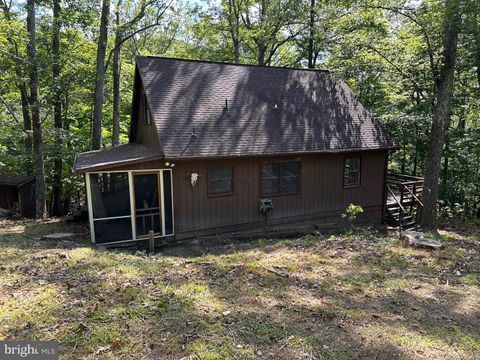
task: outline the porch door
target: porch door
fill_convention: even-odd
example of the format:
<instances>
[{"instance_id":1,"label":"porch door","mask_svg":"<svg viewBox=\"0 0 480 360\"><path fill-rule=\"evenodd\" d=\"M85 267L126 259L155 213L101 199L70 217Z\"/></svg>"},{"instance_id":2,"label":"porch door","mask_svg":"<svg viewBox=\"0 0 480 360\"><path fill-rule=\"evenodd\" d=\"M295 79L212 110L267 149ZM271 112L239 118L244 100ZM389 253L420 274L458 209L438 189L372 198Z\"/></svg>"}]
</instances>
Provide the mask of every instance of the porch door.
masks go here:
<instances>
[{"instance_id":1,"label":"porch door","mask_svg":"<svg viewBox=\"0 0 480 360\"><path fill-rule=\"evenodd\" d=\"M141 237L147 235L151 229L156 234L162 234L162 217L160 203L160 183L159 172L147 173L133 174L134 186L135 212L135 220L136 236Z\"/></svg>"}]
</instances>

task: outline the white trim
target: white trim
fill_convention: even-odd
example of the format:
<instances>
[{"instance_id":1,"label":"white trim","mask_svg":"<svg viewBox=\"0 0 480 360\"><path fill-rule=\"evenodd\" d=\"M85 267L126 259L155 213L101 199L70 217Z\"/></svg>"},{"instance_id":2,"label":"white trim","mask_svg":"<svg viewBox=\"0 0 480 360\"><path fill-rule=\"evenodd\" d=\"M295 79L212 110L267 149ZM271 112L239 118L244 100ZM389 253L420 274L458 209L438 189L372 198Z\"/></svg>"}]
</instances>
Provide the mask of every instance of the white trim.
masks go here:
<instances>
[{"instance_id":1,"label":"white trim","mask_svg":"<svg viewBox=\"0 0 480 360\"><path fill-rule=\"evenodd\" d=\"M173 172L170 168L170 175L171 193L171 199L172 215L171 213L172 221L172 233L168 235L174 235L175 233L175 225L174 206L174 201L173 182Z\"/></svg>"},{"instance_id":2,"label":"white trim","mask_svg":"<svg viewBox=\"0 0 480 360\"><path fill-rule=\"evenodd\" d=\"M140 242L145 241L149 239L149 237L145 237L147 238L141 238L125 240L110 242L101 243L95 244L98 246L105 246L118 244L132 242ZM154 235L154 238L164 238L173 236L173 234L169 234L171 235L164 235L166 236L158 235Z\"/></svg>"},{"instance_id":3,"label":"white trim","mask_svg":"<svg viewBox=\"0 0 480 360\"><path fill-rule=\"evenodd\" d=\"M108 217L98 218L93 218L93 221L106 220L116 219L127 218L131 217L130 213L129 215L119 216Z\"/></svg>"},{"instance_id":4,"label":"white trim","mask_svg":"<svg viewBox=\"0 0 480 360\"><path fill-rule=\"evenodd\" d=\"M136 230L135 206L134 191L134 179L133 175L131 171L129 171L128 174L129 188L130 208L131 213L130 215L131 219L132 235L133 239L137 239Z\"/></svg>"},{"instance_id":5,"label":"white trim","mask_svg":"<svg viewBox=\"0 0 480 360\"><path fill-rule=\"evenodd\" d=\"M167 237L175 235L174 226L174 208L173 185L173 173L172 169L143 169L141 170L113 170L85 172L87 200L88 206L91 241L100 246L107 245L111 245L129 242L140 241L144 241L146 238L137 237L136 232L134 196L134 173L154 173L160 176L160 181L161 207L162 216L161 220L162 224L162 233L155 234L155 238ZM131 215L108 217L93 219L93 211L91 189L90 174L105 174L107 173L127 173L128 177L129 189L130 207ZM101 243L95 243L94 222L98 220L107 220L114 219L127 218L131 217L132 229L132 239L128 240L117 241ZM165 207L163 175L163 171L170 171L172 218L172 234L166 234L165 223Z\"/></svg>"},{"instance_id":6,"label":"white trim","mask_svg":"<svg viewBox=\"0 0 480 360\"><path fill-rule=\"evenodd\" d=\"M151 169L133 170L108 170L108 169L104 171L93 171L88 173L92 174L99 173L97 174L106 173L120 173L124 172L129 173L133 173L137 172L144 173L151 173L160 171L165 170L172 170L170 169Z\"/></svg>"},{"instance_id":7,"label":"white trim","mask_svg":"<svg viewBox=\"0 0 480 360\"><path fill-rule=\"evenodd\" d=\"M165 236L166 233L165 228L165 205L164 192L163 179L163 175L165 170L161 170L159 173L160 181L160 191L161 199L160 197L161 203L161 211L162 215L161 219L162 227L162 236Z\"/></svg>"},{"instance_id":8,"label":"white trim","mask_svg":"<svg viewBox=\"0 0 480 360\"><path fill-rule=\"evenodd\" d=\"M94 227L93 218L93 210L92 203L91 190L90 177L90 173L87 172L85 175L86 183L87 202L88 210L89 222L90 226L91 240L92 243L95 243Z\"/></svg>"},{"instance_id":9,"label":"white trim","mask_svg":"<svg viewBox=\"0 0 480 360\"><path fill-rule=\"evenodd\" d=\"M139 176L143 175L151 175L153 174L157 176L157 185L160 186L159 181L158 181L161 176L163 169L146 169L144 170L132 170L132 187L131 185L132 192L132 196L130 201L133 214L132 218L133 228L135 231L133 234L134 239L137 240L142 239L143 236L148 236L148 234L137 236L136 229L136 210L134 204L135 204L134 197L134 176L133 172L140 172ZM160 220L161 223L163 223L163 217L164 217L162 208L160 208L161 204L163 204L163 199L159 198L159 217L162 213L162 217ZM163 228L161 233L156 233L153 235L161 234L161 236L164 236ZM160 191L158 191L158 196L160 196ZM163 190L161 194L163 198Z\"/></svg>"}]
</instances>

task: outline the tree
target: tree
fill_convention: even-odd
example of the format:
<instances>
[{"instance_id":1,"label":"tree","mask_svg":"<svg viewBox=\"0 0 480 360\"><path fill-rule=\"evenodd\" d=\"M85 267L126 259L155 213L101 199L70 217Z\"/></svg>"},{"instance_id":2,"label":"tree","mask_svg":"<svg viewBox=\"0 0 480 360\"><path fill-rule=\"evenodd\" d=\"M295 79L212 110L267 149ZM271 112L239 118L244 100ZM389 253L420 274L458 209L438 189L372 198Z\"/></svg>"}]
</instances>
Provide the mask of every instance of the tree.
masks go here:
<instances>
[{"instance_id":1,"label":"tree","mask_svg":"<svg viewBox=\"0 0 480 360\"><path fill-rule=\"evenodd\" d=\"M103 108L105 73L105 57L107 45L108 31L110 8L110 0L103 0L101 14L99 35L97 45L96 68L96 75L94 97L94 104L92 126L92 149L96 150L100 149L101 145Z\"/></svg>"},{"instance_id":2,"label":"tree","mask_svg":"<svg viewBox=\"0 0 480 360\"><path fill-rule=\"evenodd\" d=\"M454 87L455 64L457 55L457 46L461 17L459 0L446 0L445 17L443 27L443 55L442 64L438 81L438 88L437 97L433 111L433 117L428 150L425 163L425 171L423 193L423 202L424 206L421 215L421 225L426 228L436 229L437 225L437 206L440 171L443 148L445 144L445 136L451 109L451 103Z\"/></svg>"},{"instance_id":3,"label":"tree","mask_svg":"<svg viewBox=\"0 0 480 360\"><path fill-rule=\"evenodd\" d=\"M34 172L36 179L36 186L35 190L36 198L36 214L37 218L42 218L46 217L45 181L44 164L42 126L40 118L40 106L38 96L38 74L37 61L36 38L35 0L27 0L27 29L29 36L29 40L27 48L29 67L30 89L30 105L32 117L33 142L34 162Z\"/></svg>"},{"instance_id":4,"label":"tree","mask_svg":"<svg viewBox=\"0 0 480 360\"><path fill-rule=\"evenodd\" d=\"M7 37L8 42L13 49L14 53L14 63L16 79L16 85L19 90L21 101L21 105L23 121L23 128L26 135L25 138L25 146L30 157L32 154L32 147L33 149L31 133L32 124L29 107L29 103L27 85L24 74L22 59L19 52L19 45L10 34ZM3 12L5 20L12 21L11 8L11 3L7 4L6 0L0 0L0 8ZM31 174L31 166L27 166L27 172Z\"/></svg>"},{"instance_id":5,"label":"tree","mask_svg":"<svg viewBox=\"0 0 480 360\"><path fill-rule=\"evenodd\" d=\"M256 59L256 63L261 66L271 65L280 47L291 41L305 28L304 21L304 14L301 1L297 0L275 0L253 1L246 0L240 15L245 29L245 45Z\"/></svg>"},{"instance_id":6,"label":"tree","mask_svg":"<svg viewBox=\"0 0 480 360\"><path fill-rule=\"evenodd\" d=\"M63 200L62 171L63 171L62 150L63 136L62 132L63 128L62 109L62 90L60 82L61 71L60 64L60 17L61 9L60 0L53 0L52 6L53 10L52 39L52 73L53 95L55 138L55 152L52 196L51 213L55 216L62 216L64 207Z\"/></svg>"},{"instance_id":7,"label":"tree","mask_svg":"<svg viewBox=\"0 0 480 360\"><path fill-rule=\"evenodd\" d=\"M113 86L113 113L112 136L112 145L118 145L120 133L120 105L121 101L120 92L121 60L121 52L123 43L136 35L155 27L159 25L162 17L169 5L171 1L165 2L159 2L156 0L143 1L139 4L139 8L133 11L137 13L128 21L122 24L122 0L118 0L115 12L115 35L114 46L107 61L107 67L113 53L112 64ZM144 18L147 12L152 5L156 5L156 12L153 21L150 21L138 27L138 25Z\"/></svg>"},{"instance_id":8,"label":"tree","mask_svg":"<svg viewBox=\"0 0 480 360\"><path fill-rule=\"evenodd\" d=\"M315 25L315 14L316 10L315 6L315 0L310 0L310 11L309 26L308 53L308 68L315 68L316 58L315 49L314 51Z\"/></svg>"},{"instance_id":9,"label":"tree","mask_svg":"<svg viewBox=\"0 0 480 360\"><path fill-rule=\"evenodd\" d=\"M233 63L240 63L240 44L241 40L240 36L241 22L241 11L244 1L240 0L228 0L222 2L219 12L220 21L225 20L225 27L221 26L221 30L226 31L232 43L233 51Z\"/></svg>"}]
</instances>

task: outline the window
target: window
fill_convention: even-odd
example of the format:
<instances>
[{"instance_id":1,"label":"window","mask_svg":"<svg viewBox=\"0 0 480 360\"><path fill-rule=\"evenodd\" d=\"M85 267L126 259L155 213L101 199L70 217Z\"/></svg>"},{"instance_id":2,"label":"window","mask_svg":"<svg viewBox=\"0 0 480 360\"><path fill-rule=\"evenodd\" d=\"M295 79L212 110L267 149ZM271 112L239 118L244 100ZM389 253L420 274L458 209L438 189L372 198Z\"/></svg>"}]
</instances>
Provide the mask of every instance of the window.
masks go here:
<instances>
[{"instance_id":1,"label":"window","mask_svg":"<svg viewBox=\"0 0 480 360\"><path fill-rule=\"evenodd\" d=\"M210 167L208 173L208 195L211 196L225 195L229 195L233 194L233 167Z\"/></svg>"},{"instance_id":2,"label":"window","mask_svg":"<svg viewBox=\"0 0 480 360\"><path fill-rule=\"evenodd\" d=\"M344 164L344 188L360 187L361 169L361 163L360 158L346 158Z\"/></svg>"},{"instance_id":3,"label":"window","mask_svg":"<svg viewBox=\"0 0 480 360\"><path fill-rule=\"evenodd\" d=\"M142 98L142 104L141 104L143 111L143 119L145 124L147 125L151 125L152 123L152 119L150 109L149 111L147 100L145 95L143 95Z\"/></svg>"},{"instance_id":4,"label":"window","mask_svg":"<svg viewBox=\"0 0 480 360\"><path fill-rule=\"evenodd\" d=\"M276 194L285 194L298 193L300 190L300 161L294 161L292 162L272 163L264 164L262 165L261 178L261 195Z\"/></svg>"}]
</instances>

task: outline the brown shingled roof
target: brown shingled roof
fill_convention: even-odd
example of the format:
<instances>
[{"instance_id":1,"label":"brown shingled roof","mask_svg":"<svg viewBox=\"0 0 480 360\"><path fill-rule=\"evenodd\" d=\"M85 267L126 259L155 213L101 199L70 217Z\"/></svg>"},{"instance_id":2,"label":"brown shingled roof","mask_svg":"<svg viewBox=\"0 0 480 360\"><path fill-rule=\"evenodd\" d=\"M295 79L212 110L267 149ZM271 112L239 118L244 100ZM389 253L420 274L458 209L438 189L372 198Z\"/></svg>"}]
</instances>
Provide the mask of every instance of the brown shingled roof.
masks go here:
<instances>
[{"instance_id":1,"label":"brown shingled roof","mask_svg":"<svg viewBox=\"0 0 480 360\"><path fill-rule=\"evenodd\" d=\"M136 163L148 160L163 158L163 155L160 149L150 147L140 144L133 143L129 144L116 146L108 149L85 152L78 154L76 157L74 165L74 170L81 173L87 170L97 170L128 163Z\"/></svg>"},{"instance_id":2,"label":"brown shingled roof","mask_svg":"<svg viewBox=\"0 0 480 360\"><path fill-rule=\"evenodd\" d=\"M397 143L373 117L371 113L359 102L353 92L343 81L333 81L327 71L252 66L154 57L137 57L137 65L165 157L172 158L244 156L274 154L324 152L398 148Z\"/></svg>"},{"instance_id":3,"label":"brown shingled roof","mask_svg":"<svg viewBox=\"0 0 480 360\"><path fill-rule=\"evenodd\" d=\"M35 176L29 175L23 175L14 173L10 173L0 172L0 185L15 186L20 186L28 182L33 181L35 180Z\"/></svg>"}]
</instances>

